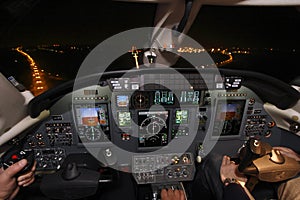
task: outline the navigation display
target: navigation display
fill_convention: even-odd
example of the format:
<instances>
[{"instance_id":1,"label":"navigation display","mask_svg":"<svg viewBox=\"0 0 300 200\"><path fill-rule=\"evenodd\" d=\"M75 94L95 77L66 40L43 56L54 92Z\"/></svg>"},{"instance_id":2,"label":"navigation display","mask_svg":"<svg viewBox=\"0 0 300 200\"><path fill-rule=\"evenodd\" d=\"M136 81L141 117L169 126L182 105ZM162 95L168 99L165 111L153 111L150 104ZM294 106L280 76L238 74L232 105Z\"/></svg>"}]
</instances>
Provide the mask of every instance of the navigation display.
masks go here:
<instances>
[{"instance_id":1,"label":"navigation display","mask_svg":"<svg viewBox=\"0 0 300 200\"><path fill-rule=\"evenodd\" d=\"M75 105L75 114L77 125L78 135L82 142L92 142L101 140L102 137L103 139L103 131L107 136L109 133L109 124L107 110L107 105L105 104L77 104L79 105Z\"/></svg>"},{"instance_id":2,"label":"navigation display","mask_svg":"<svg viewBox=\"0 0 300 200\"><path fill-rule=\"evenodd\" d=\"M213 134L213 136L219 136L217 135L224 136L235 136L239 135L241 124L242 119L245 105L245 100L221 100L219 101L218 101L216 113L214 129Z\"/></svg>"},{"instance_id":3,"label":"navigation display","mask_svg":"<svg viewBox=\"0 0 300 200\"><path fill-rule=\"evenodd\" d=\"M139 147L156 147L168 145L169 120L169 111L139 111L138 114L138 120L139 130L138 135L139 139L138 144Z\"/></svg>"}]
</instances>

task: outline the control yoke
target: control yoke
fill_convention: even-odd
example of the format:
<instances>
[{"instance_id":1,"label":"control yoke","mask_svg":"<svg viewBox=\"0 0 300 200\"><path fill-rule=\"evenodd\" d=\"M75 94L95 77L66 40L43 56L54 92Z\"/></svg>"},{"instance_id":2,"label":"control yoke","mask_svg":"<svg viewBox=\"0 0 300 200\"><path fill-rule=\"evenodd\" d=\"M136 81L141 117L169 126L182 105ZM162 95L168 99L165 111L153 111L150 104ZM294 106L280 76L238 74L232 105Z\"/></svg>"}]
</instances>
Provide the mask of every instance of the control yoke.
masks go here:
<instances>
[{"instance_id":1,"label":"control yoke","mask_svg":"<svg viewBox=\"0 0 300 200\"><path fill-rule=\"evenodd\" d=\"M294 159L281 154L279 150L274 149L267 143L252 138L246 142L246 144L241 149L239 154L239 158L240 162L238 167L238 171L250 177L246 184L246 186L251 192L259 180L260 181L273 182L277 182L285 180L292 178L297 175L300 171L300 164Z\"/></svg>"}]
</instances>

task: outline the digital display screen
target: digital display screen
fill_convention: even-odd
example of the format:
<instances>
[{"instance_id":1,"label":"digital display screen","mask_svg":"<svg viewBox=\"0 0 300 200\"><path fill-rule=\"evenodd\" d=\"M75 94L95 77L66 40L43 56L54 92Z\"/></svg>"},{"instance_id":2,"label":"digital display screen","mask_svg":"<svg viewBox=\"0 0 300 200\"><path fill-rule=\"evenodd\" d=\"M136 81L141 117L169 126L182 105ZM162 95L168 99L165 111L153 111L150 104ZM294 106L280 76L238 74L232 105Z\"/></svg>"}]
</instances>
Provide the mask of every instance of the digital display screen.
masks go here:
<instances>
[{"instance_id":1,"label":"digital display screen","mask_svg":"<svg viewBox=\"0 0 300 200\"><path fill-rule=\"evenodd\" d=\"M176 110L175 117L175 123L178 124L187 124L188 122L188 110Z\"/></svg>"},{"instance_id":2,"label":"digital display screen","mask_svg":"<svg viewBox=\"0 0 300 200\"><path fill-rule=\"evenodd\" d=\"M154 96L154 104L165 105L170 105L174 104L174 95L172 91L155 91Z\"/></svg>"},{"instance_id":3,"label":"digital display screen","mask_svg":"<svg viewBox=\"0 0 300 200\"><path fill-rule=\"evenodd\" d=\"M120 107L128 107L129 103L129 97L126 95L117 95L116 98L117 106Z\"/></svg>"},{"instance_id":4,"label":"digital display screen","mask_svg":"<svg viewBox=\"0 0 300 200\"><path fill-rule=\"evenodd\" d=\"M182 103L195 104L199 104L200 98L200 92L198 91L181 91L179 100L181 104Z\"/></svg>"},{"instance_id":5,"label":"digital display screen","mask_svg":"<svg viewBox=\"0 0 300 200\"><path fill-rule=\"evenodd\" d=\"M139 130L138 134L139 140L138 146L141 147L155 147L164 146L168 144L169 119L169 111L140 111L138 114L138 120Z\"/></svg>"},{"instance_id":6,"label":"digital display screen","mask_svg":"<svg viewBox=\"0 0 300 200\"><path fill-rule=\"evenodd\" d=\"M131 113L126 111L122 111L118 112L118 123L120 127L130 127L131 125Z\"/></svg>"},{"instance_id":7,"label":"digital display screen","mask_svg":"<svg viewBox=\"0 0 300 200\"><path fill-rule=\"evenodd\" d=\"M219 101L218 101L216 113L214 129L213 134L213 136L219 136L217 135L224 136L234 136L239 135L241 124L242 119L245 106L245 100L221 100Z\"/></svg>"},{"instance_id":8,"label":"digital display screen","mask_svg":"<svg viewBox=\"0 0 300 200\"><path fill-rule=\"evenodd\" d=\"M75 114L77 125L77 130L81 141L92 142L102 140L100 139L104 137L102 133L107 134L105 135L109 134L109 124L107 110L107 105L105 104L77 104L79 105L75 105Z\"/></svg>"}]
</instances>

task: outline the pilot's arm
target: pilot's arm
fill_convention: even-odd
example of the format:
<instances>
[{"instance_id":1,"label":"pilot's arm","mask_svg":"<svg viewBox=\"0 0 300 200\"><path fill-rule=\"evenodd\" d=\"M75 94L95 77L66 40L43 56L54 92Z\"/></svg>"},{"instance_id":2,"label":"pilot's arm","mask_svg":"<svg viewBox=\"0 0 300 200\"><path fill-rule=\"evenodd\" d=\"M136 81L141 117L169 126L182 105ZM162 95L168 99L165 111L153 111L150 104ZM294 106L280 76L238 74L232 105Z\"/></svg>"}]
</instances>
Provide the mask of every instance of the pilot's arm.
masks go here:
<instances>
[{"instance_id":1,"label":"pilot's arm","mask_svg":"<svg viewBox=\"0 0 300 200\"><path fill-rule=\"evenodd\" d=\"M229 159L231 158L227 156L223 156L222 162L220 168L220 178L224 185L223 196L222 200L254 200L254 197L253 197L245 186L246 181L247 183L247 178L243 174L239 173L238 169L238 165L234 163L234 162Z\"/></svg>"},{"instance_id":2,"label":"pilot's arm","mask_svg":"<svg viewBox=\"0 0 300 200\"><path fill-rule=\"evenodd\" d=\"M0 168L0 200L8 199L9 200L13 199L17 194L20 188L20 186L23 187L27 186L34 182L34 173L36 164L34 164L34 165L30 171L16 178L16 174L22 170L26 165L27 163L27 159L23 159L18 162L12 165L6 169Z\"/></svg>"},{"instance_id":3,"label":"pilot's arm","mask_svg":"<svg viewBox=\"0 0 300 200\"><path fill-rule=\"evenodd\" d=\"M295 177L282 183L279 187L277 192L278 198L280 200L294 200L299 199L299 189L300 179L300 175L299 175ZM300 162L300 154L297 153L291 149L286 147L273 147L273 149L276 149L280 151L281 153L282 154L286 156L294 159L299 162Z\"/></svg>"}]
</instances>

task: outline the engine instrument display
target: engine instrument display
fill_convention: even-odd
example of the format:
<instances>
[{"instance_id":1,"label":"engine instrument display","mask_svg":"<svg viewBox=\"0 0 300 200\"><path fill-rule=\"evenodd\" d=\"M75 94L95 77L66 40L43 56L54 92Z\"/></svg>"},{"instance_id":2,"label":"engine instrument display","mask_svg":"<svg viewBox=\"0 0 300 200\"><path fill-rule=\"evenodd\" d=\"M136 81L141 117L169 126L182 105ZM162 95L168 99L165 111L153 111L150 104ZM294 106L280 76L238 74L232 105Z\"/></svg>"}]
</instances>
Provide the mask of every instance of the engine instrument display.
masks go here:
<instances>
[{"instance_id":1,"label":"engine instrument display","mask_svg":"<svg viewBox=\"0 0 300 200\"><path fill-rule=\"evenodd\" d=\"M74 110L75 108L75 114L77 125L78 136L79 136L81 142L95 142L99 141L104 137L103 133L107 135L109 132L109 126L107 110L107 105L105 104L76 104Z\"/></svg>"},{"instance_id":2,"label":"engine instrument display","mask_svg":"<svg viewBox=\"0 0 300 200\"><path fill-rule=\"evenodd\" d=\"M169 111L139 111L138 114L138 120L139 130L138 134L139 138L139 147L156 147L168 145L169 120Z\"/></svg>"}]
</instances>

